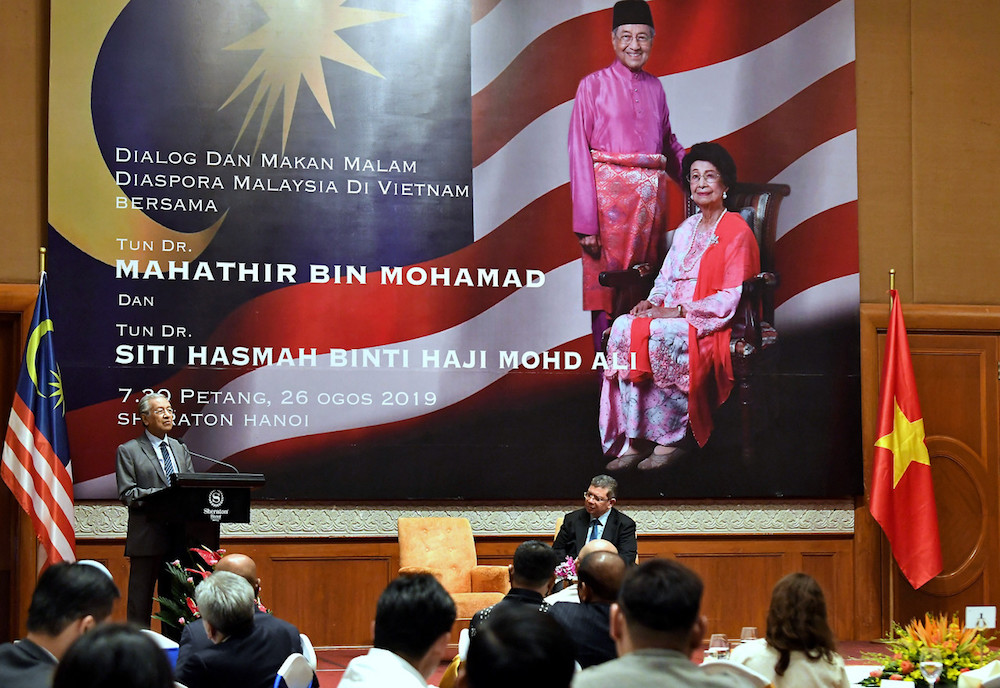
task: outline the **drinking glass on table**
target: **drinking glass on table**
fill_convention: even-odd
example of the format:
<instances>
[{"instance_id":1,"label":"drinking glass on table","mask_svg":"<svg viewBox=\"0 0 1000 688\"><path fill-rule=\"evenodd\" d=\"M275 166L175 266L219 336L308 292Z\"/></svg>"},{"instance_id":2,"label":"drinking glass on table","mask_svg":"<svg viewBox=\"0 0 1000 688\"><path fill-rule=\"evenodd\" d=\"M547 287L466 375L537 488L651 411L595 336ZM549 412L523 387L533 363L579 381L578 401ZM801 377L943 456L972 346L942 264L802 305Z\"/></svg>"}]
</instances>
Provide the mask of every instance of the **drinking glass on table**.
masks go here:
<instances>
[{"instance_id":1,"label":"drinking glass on table","mask_svg":"<svg viewBox=\"0 0 1000 688\"><path fill-rule=\"evenodd\" d=\"M920 663L919 665L925 679L932 687L936 684L943 670L942 654L940 650L935 648L927 648L921 652Z\"/></svg>"},{"instance_id":2,"label":"drinking glass on table","mask_svg":"<svg viewBox=\"0 0 1000 688\"><path fill-rule=\"evenodd\" d=\"M746 643L757 639L757 627L749 627L743 627L741 630L740 643Z\"/></svg>"},{"instance_id":3,"label":"drinking glass on table","mask_svg":"<svg viewBox=\"0 0 1000 688\"><path fill-rule=\"evenodd\" d=\"M729 658L729 643L726 634L712 634L710 640L709 645L706 651L706 657L711 660L720 660Z\"/></svg>"}]
</instances>

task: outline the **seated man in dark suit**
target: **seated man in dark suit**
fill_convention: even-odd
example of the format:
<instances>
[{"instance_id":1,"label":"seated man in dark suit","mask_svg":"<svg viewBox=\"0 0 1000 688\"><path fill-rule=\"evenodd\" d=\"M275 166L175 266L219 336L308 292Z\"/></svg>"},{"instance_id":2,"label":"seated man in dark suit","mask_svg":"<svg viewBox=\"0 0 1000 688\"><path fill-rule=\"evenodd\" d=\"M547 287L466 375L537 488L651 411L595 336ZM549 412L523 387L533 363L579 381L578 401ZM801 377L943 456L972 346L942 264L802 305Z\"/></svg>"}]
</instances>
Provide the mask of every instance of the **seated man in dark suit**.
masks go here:
<instances>
[{"instance_id":1,"label":"seated man in dark suit","mask_svg":"<svg viewBox=\"0 0 1000 688\"><path fill-rule=\"evenodd\" d=\"M254 588L243 578L229 571L219 571L212 574L197 587L195 595L212 646L192 653L176 669L176 680L190 688L272 688L278 668L290 654L301 651L300 635L295 627L270 615L256 615Z\"/></svg>"},{"instance_id":2,"label":"seated man in dark suit","mask_svg":"<svg viewBox=\"0 0 1000 688\"><path fill-rule=\"evenodd\" d=\"M274 623L274 619L268 614L259 601L260 582L257 572L256 564L248 555L236 553L226 555L220 559L213 568L213 572L226 571L233 573L245 579L252 587L254 591L256 611L255 622L267 624ZM203 619L185 626L180 638L177 664L181 665L195 652L210 647L214 644L208 636ZM295 629L290 624L277 620L278 625L286 629ZM294 652L301 652L301 642L298 647Z\"/></svg>"},{"instance_id":3,"label":"seated man in dark suit","mask_svg":"<svg viewBox=\"0 0 1000 688\"><path fill-rule=\"evenodd\" d=\"M622 559L613 553L601 551L593 553L581 559L577 569L580 603L558 602L550 607L550 613L565 628L576 646L576 661L584 668L610 660L617 656L615 645L610 635L610 606L616 601L626 568Z\"/></svg>"},{"instance_id":4,"label":"seated man in dark suit","mask_svg":"<svg viewBox=\"0 0 1000 688\"><path fill-rule=\"evenodd\" d=\"M628 566L634 565L637 554L636 526L633 520L615 508L616 500L617 480L604 474L593 478L585 495L585 506L566 515L552 547L562 560L569 556L576 557L584 545L591 540L599 538L612 542L616 547L620 556Z\"/></svg>"},{"instance_id":5,"label":"seated man in dark suit","mask_svg":"<svg viewBox=\"0 0 1000 688\"><path fill-rule=\"evenodd\" d=\"M107 569L95 562L55 563L39 577L29 608L27 622L27 636L21 641L0 645L0 685L4 688L43 688L50 685L54 670L68 648L75 640L107 618L119 593Z\"/></svg>"},{"instance_id":6,"label":"seated man in dark suit","mask_svg":"<svg viewBox=\"0 0 1000 688\"><path fill-rule=\"evenodd\" d=\"M536 540L523 542L515 551L512 563L509 568L511 583L511 589L501 601L476 613L470 621L470 637L474 636L483 622L497 608L510 605L524 605L541 612L548 612L549 605L544 601L544 597L549 591L555 578L555 567L559 560L553 549L548 545Z\"/></svg>"}]
</instances>

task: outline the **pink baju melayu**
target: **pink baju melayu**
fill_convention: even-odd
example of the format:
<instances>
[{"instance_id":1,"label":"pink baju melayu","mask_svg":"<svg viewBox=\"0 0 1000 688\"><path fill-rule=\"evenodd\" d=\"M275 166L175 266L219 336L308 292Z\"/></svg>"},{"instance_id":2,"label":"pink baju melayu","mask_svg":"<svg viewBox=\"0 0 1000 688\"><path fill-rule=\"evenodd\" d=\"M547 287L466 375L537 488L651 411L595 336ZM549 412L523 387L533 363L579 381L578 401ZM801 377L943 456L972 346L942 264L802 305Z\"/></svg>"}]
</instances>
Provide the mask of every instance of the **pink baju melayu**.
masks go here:
<instances>
[{"instance_id":1,"label":"pink baju melayu","mask_svg":"<svg viewBox=\"0 0 1000 688\"><path fill-rule=\"evenodd\" d=\"M683 439L690 421L697 441L703 446L711 431L711 411L726 399L733 385L728 324L737 310L744 281L759 270L759 252L753 233L736 213L724 213L714 232L697 231L701 214L688 218L676 229L674 240L647 300L657 306L684 306L685 318L636 318L626 314L614 320L607 348L609 360L630 361L634 320L646 320L649 326L648 352L650 375L608 368L603 379L600 414L601 439L606 454L616 453L626 439L644 438L665 446ZM695 345L698 350L695 358L689 355Z\"/></svg>"},{"instance_id":2,"label":"pink baju melayu","mask_svg":"<svg viewBox=\"0 0 1000 688\"><path fill-rule=\"evenodd\" d=\"M569 132L570 179L573 203L573 232L586 235L600 234L602 245L601 257L597 259L583 253L584 310L611 311L613 290L599 286L597 278L600 271L625 269L641 262L659 263L664 248L666 185L668 176L679 182L684 149L672 132L664 91L658 79L643 71L633 72L616 60L611 66L588 75L580 82L574 103Z\"/></svg>"}]
</instances>

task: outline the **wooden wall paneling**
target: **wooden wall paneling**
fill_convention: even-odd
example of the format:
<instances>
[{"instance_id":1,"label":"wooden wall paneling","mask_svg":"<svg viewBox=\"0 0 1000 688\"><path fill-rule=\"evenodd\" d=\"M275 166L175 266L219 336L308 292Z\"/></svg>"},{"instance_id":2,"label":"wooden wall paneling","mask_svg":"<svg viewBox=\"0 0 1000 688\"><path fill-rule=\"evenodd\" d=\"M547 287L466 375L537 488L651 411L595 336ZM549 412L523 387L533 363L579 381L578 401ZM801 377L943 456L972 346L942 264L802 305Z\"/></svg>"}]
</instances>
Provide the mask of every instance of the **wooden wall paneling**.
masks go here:
<instances>
[{"instance_id":1,"label":"wooden wall paneling","mask_svg":"<svg viewBox=\"0 0 1000 688\"><path fill-rule=\"evenodd\" d=\"M222 544L227 551L245 553L255 559L262 582L262 599L276 615L295 624L319 646L367 645L371 640L370 626L379 594L398 571L398 545L393 538L282 540L225 539ZM853 557L851 536L812 537L738 536L690 537L640 535L639 542L643 560L658 556L676 557L703 575L705 586L705 612L712 620L712 627L737 638L742 625L764 627L771 589L776 581L789 572L805 570L817 576L826 590L831 622L839 638L851 638ZM77 551L81 558L95 558L107 564L121 590L125 591L128 569L122 540L82 541ZM498 537L477 537L477 552L481 562L508 564L517 545L532 536ZM115 618L124 619L124 603L116 607Z\"/></svg>"},{"instance_id":2,"label":"wooden wall paneling","mask_svg":"<svg viewBox=\"0 0 1000 688\"><path fill-rule=\"evenodd\" d=\"M702 614L708 618L708 633L724 633L728 636L738 638L742 626L756 626L760 629L766 628L766 615L770 600L770 589L788 570L787 555L780 551L763 551L759 552L678 552L675 558L699 574L706 586L702 604Z\"/></svg>"},{"instance_id":3,"label":"wooden wall paneling","mask_svg":"<svg viewBox=\"0 0 1000 688\"><path fill-rule=\"evenodd\" d=\"M853 567L843 563L844 554L832 551L802 552L800 570L816 579L823 590L827 605L828 621L838 639L847 640L859 638L853 622L853 611L850 605L845 605L842 601L853 601L854 592Z\"/></svg>"},{"instance_id":4,"label":"wooden wall paneling","mask_svg":"<svg viewBox=\"0 0 1000 688\"><path fill-rule=\"evenodd\" d=\"M18 520L17 513L19 508L10 490L0 484L0 551L0 642L9 642L15 639L14 629L17 621L15 610L17 606L16 585L16 541ZM10 409L16 386L19 352L20 314L0 313L0 410ZM6 428L6 417L2 426Z\"/></svg>"},{"instance_id":5,"label":"wooden wall paneling","mask_svg":"<svg viewBox=\"0 0 1000 688\"><path fill-rule=\"evenodd\" d=\"M944 566L941 574L919 590L913 590L894 566L893 615L897 621L904 622L927 611L962 612L966 605L990 604L990 588L1000 573L996 560L997 525L998 513L995 491L1000 480L997 468L996 434L997 404L997 336L992 334L976 335L948 334L911 334L909 338L931 460Z\"/></svg>"},{"instance_id":6,"label":"wooden wall paneling","mask_svg":"<svg viewBox=\"0 0 1000 688\"><path fill-rule=\"evenodd\" d=\"M371 644L371 626L378 597L390 580L395 577L399 567L398 546L394 540L310 539L277 541L227 540L223 544L227 551L246 553L257 561L262 587L261 596L264 603L278 616L294 624L318 646L351 646Z\"/></svg>"},{"instance_id":7,"label":"wooden wall paneling","mask_svg":"<svg viewBox=\"0 0 1000 688\"><path fill-rule=\"evenodd\" d=\"M861 609L860 596L873 589L882 590L882 630L886 632L890 619L904 622L927 611L961 611L967 604L993 604L1000 569L997 501L1000 496L1000 470L998 466L998 338L1000 334L1000 309L994 306L941 306L911 304L903 305L931 460L945 571L918 591L914 591L898 572L886 540L863 504L856 510L856 552L860 562L856 570L856 609ZM865 439L865 477L869 481L880 369L889 309L884 305L862 304L862 404Z\"/></svg>"},{"instance_id":8,"label":"wooden wall paneling","mask_svg":"<svg viewBox=\"0 0 1000 688\"><path fill-rule=\"evenodd\" d=\"M293 623L319 645L370 645L372 640L371 625L378 596L392 577L387 557L314 557L274 557L271 561L276 581L296 581L296 585L279 585L271 589L269 601L273 600L275 613ZM281 608L289 611L280 614Z\"/></svg>"},{"instance_id":9,"label":"wooden wall paneling","mask_svg":"<svg viewBox=\"0 0 1000 688\"><path fill-rule=\"evenodd\" d=\"M827 597L829 621L838 638L855 639L853 607L853 539L849 536L790 537L761 535L757 536L704 538L653 536L640 538L640 561L657 556L675 558L699 573L705 584L703 611L709 618L710 631L738 637L741 626L754 625L764 629L773 585L783 576L796 571L814 573L820 560L830 570L823 577L817 576Z\"/></svg>"},{"instance_id":10,"label":"wooden wall paneling","mask_svg":"<svg viewBox=\"0 0 1000 688\"><path fill-rule=\"evenodd\" d=\"M24 636L24 627L30 595L34 588L35 572L34 536L27 518L5 485L0 485L0 573L0 643ZM37 284L0 284L0 411L3 415L2 426L6 434L7 418L16 388L22 353L38 289Z\"/></svg>"},{"instance_id":11,"label":"wooden wall paneling","mask_svg":"<svg viewBox=\"0 0 1000 688\"><path fill-rule=\"evenodd\" d=\"M78 542L77 553L78 559L90 559L100 562L108 568L121 595L120 599L114 605L111 616L111 620L123 623L127 622L126 607L127 585L129 568L127 559L124 555L124 540L90 540Z\"/></svg>"}]
</instances>

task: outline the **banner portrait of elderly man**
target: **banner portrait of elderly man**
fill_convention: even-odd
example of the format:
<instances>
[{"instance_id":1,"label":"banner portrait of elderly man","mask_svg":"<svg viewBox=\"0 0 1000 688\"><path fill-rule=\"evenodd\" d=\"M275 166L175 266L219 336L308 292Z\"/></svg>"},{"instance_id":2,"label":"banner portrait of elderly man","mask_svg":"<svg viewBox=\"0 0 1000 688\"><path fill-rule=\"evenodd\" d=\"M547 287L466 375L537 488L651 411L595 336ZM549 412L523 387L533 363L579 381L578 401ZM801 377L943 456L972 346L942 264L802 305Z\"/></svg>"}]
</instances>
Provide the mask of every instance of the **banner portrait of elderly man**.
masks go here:
<instances>
[{"instance_id":1,"label":"banner portrait of elderly man","mask_svg":"<svg viewBox=\"0 0 1000 688\"><path fill-rule=\"evenodd\" d=\"M582 78L576 93L568 137L573 226L582 248L583 286L583 309L591 311L595 350L599 350L603 331L609 326L614 290L598 285L598 275L604 270L623 270L647 261L657 268L665 253L667 176L680 183L680 171L684 150L671 129L665 93L658 79L643 70L652 50L654 31L652 13L644 0L620 0L613 8L612 45L617 59L609 66Z\"/></svg>"}]
</instances>

